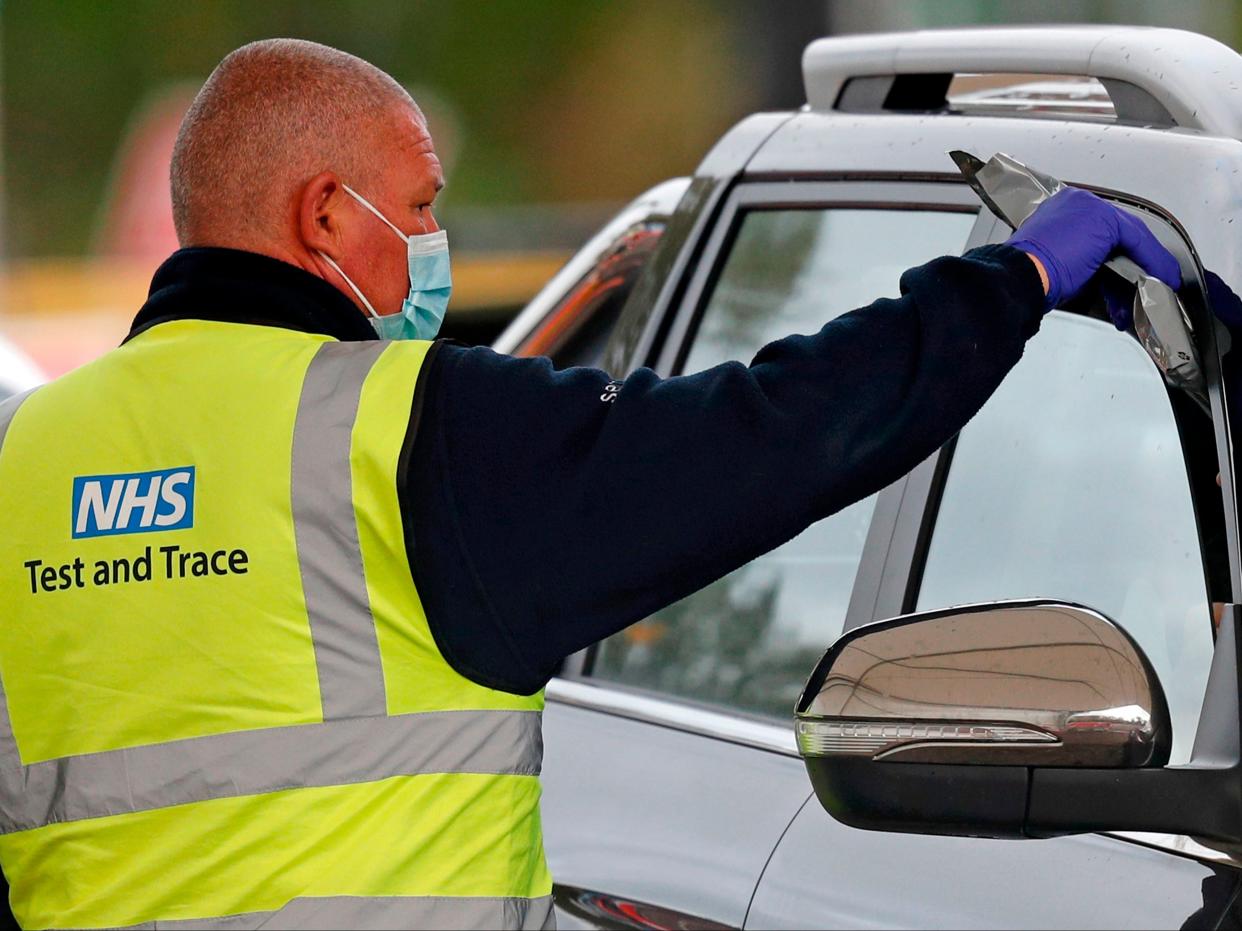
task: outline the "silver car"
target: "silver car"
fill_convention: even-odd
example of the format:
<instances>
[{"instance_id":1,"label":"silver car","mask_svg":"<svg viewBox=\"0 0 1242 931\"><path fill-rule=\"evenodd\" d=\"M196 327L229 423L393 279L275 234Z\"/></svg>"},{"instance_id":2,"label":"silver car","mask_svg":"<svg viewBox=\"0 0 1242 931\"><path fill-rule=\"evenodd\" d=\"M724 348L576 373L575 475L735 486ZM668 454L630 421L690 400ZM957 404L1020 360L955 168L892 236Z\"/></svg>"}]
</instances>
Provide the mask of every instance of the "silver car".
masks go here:
<instances>
[{"instance_id":1,"label":"silver car","mask_svg":"<svg viewBox=\"0 0 1242 931\"><path fill-rule=\"evenodd\" d=\"M797 112L754 114L724 136L690 178L670 181L638 199L581 252L499 339L497 348L625 373L645 365L668 377L751 356L772 338L816 330L834 316L896 290L901 270L1007 236L1008 227L982 206L946 153L1009 154L1069 183L1089 188L1139 215L1179 257L1187 283L1181 293L1206 384L1206 406L1167 382L1149 353L1087 306L1053 311L997 394L953 442L899 481L705 589L571 659L547 690L544 823L561 927L1222 927L1240 923L1242 796L1236 630L1242 582L1233 433L1240 429L1224 387L1237 363L1211 311L1242 291L1242 57L1212 40L1177 30L1079 27L944 31L820 40L803 57L808 104ZM917 723L940 692L894 719L892 695L913 689L913 665L928 666L927 644L884 656L893 692L863 714L853 704L819 716L821 741L795 742L794 707L814 670L801 721L848 650L872 644L878 632L950 616L958 645L974 613L950 607L998 602L1020 652L1057 640L1043 604L1097 638L1072 640L1064 663L1020 668L1021 690L984 688L989 707L955 708L953 729L922 730L920 754L891 755L885 722ZM1083 651L1108 643L1108 657L1125 656L1135 712L1118 713ZM1081 737L1115 747L1056 755ZM1003 754L987 742L1013 732L1028 728ZM1022 705L1047 711L1071 702L1053 725ZM955 658L939 679L963 673Z\"/></svg>"}]
</instances>

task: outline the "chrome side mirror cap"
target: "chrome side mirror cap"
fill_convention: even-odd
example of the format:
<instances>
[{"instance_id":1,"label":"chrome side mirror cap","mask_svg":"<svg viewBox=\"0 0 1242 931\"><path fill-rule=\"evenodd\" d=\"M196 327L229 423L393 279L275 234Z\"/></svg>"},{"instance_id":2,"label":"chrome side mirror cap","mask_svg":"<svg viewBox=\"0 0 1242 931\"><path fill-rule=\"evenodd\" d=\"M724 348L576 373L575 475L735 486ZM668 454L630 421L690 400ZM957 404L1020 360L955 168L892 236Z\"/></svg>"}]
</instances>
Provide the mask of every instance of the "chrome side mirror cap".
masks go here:
<instances>
[{"instance_id":1,"label":"chrome side mirror cap","mask_svg":"<svg viewBox=\"0 0 1242 931\"><path fill-rule=\"evenodd\" d=\"M1219 749L1205 766L1166 767L1173 739L1170 719L1161 685L1142 651L1123 629L1090 607L1051 601L1018 601L967 606L903 617L849 630L828 650L811 677L796 707L796 738L818 800L837 821L863 829L966 836L1028 838L1106 830L1178 833L1242 842L1242 766L1237 757L1237 637L1242 611L1231 609L1218 641L1207 705L1196 742Z\"/></svg>"},{"instance_id":2,"label":"chrome side mirror cap","mask_svg":"<svg viewBox=\"0 0 1242 931\"><path fill-rule=\"evenodd\" d=\"M811 678L796 710L796 732L800 752L807 760L848 757L900 763L1126 768L1165 765L1173 738L1167 706L1156 675L1138 645L1116 624L1088 607L1054 602L1016 602L974 605L905 617L849 631L830 649Z\"/></svg>"}]
</instances>

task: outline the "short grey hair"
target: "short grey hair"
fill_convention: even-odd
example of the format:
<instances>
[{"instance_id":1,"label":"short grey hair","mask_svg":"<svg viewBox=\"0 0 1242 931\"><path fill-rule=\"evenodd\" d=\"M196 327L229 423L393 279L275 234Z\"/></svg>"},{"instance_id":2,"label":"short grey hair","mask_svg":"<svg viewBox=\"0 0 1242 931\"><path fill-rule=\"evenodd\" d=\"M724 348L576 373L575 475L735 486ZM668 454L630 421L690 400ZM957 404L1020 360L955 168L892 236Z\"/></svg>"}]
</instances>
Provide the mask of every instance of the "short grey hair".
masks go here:
<instances>
[{"instance_id":1,"label":"short grey hair","mask_svg":"<svg viewBox=\"0 0 1242 931\"><path fill-rule=\"evenodd\" d=\"M293 197L302 184L324 170L335 170L350 186L367 186L372 170L366 157L371 130L399 103L418 109L406 91L388 74L356 56L314 42L285 38L262 40L242 46L221 61L192 102L182 122L173 150L170 175L174 222L181 245L226 245L281 235L294 208Z\"/></svg>"}]
</instances>

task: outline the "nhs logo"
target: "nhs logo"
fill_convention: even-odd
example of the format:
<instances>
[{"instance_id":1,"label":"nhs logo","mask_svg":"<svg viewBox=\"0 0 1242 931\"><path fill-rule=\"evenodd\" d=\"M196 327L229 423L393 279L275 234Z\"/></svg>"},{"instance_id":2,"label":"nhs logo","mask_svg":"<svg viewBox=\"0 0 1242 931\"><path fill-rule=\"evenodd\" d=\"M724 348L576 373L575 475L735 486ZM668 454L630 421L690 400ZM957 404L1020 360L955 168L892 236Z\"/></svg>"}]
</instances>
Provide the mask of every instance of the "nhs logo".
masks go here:
<instances>
[{"instance_id":1,"label":"nhs logo","mask_svg":"<svg viewBox=\"0 0 1242 931\"><path fill-rule=\"evenodd\" d=\"M75 477L73 481L72 512L73 516L72 535L73 539L107 535L192 528L194 515L195 466L177 468L145 472Z\"/></svg>"}]
</instances>

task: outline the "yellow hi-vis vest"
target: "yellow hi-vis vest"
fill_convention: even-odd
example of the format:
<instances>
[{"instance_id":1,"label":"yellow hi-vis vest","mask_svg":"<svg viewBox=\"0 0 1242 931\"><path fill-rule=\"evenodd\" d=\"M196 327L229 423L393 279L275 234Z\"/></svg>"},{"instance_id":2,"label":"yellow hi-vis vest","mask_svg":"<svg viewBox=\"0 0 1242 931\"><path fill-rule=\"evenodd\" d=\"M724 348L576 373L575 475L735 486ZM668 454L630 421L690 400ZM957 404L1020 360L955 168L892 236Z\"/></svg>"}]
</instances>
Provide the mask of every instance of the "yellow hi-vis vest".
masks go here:
<instances>
[{"instance_id":1,"label":"yellow hi-vis vest","mask_svg":"<svg viewBox=\"0 0 1242 931\"><path fill-rule=\"evenodd\" d=\"M397 475L427 342L345 342L279 328L177 320L155 326L91 364L0 407L0 855L15 918L25 927L540 927L551 920L551 880L544 861L539 814L542 693L524 697L480 687L452 670L434 643L410 569L401 515Z\"/></svg>"}]
</instances>

